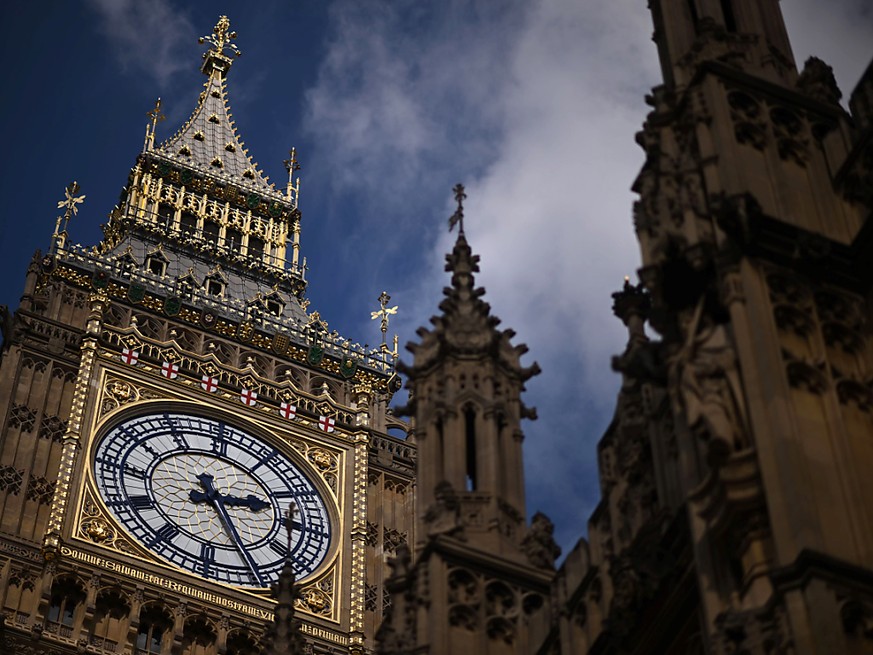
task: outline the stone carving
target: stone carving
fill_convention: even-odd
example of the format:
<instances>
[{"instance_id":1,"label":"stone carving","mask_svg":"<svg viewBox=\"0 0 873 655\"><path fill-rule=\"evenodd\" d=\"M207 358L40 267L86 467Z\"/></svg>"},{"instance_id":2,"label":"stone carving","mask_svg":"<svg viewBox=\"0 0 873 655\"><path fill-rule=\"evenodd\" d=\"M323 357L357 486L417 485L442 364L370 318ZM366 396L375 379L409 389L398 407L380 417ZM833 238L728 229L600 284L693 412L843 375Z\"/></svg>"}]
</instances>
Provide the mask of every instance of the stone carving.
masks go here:
<instances>
[{"instance_id":1,"label":"stone carving","mask_svg":"<svg viewBox=\"0 0 873 655\"><path fill-rule=\"evenodd\" d=\"M512 644L516 638L518 610L518 605L515 593L506 585L500 582L491 582L486 586L485 601L485 607L488 617L486 621L486 634L492 639L501 640L508 644Z\"/></svg>"},{"instance_id":2,"label":"stone carving","mask_svg":"<svg viewBox=\"0 0 873 655\"><path fill-rule=\"evenodd\" d=\"M705 297L701 297L687 328L685 343L673 359L670 372L671 384L684 410L688 426L695 434L706 442L708 447L707 458L711 466L720 466L730 454L746 445L745 430L745 411L736 359L730 337L725 326L703 315Z\"/></svg>"},{"instance_id":3,"label":"stone carving","mask_svg":"<svg viewBox=\"0 0 873 655\"><path fill-rule=\"evenodd\" d=\"M473 631L477 629L479 620L478 613L480 599L479 582L475 576L466 569L453 569L449 574L448 581L449 620L451 625Z\"/></svg>"},{"instance_id":4,"label":"stone carving","mask_svg":"<svg viewBox=\"0 0 873 655\"><path fill-rule=\"evenodd\" d=\"M425 513L424 520L429 526L428 535L442 534L462 537L463 527L460 516L460 501L452 485L447 481L442 481L436 485L434 490L435 498L434 504L429 507Z\"/></svg>"},{"instance_id":5,"label":"stone carving","mask_svg":"<svg viewBox=\"0 0 873 655\"><path fill-rule=\"evenodd\" d=\"M550 519L543 513L537 512L532 519L531 525L521 544L521 548L532 565L538 568L553 569L555 559L561 554L561 549L554 540L554 526Z\"/></svg>"},{"instance_id":6,"label":"stone carving","mask_svg":"<svg viewBox=\"0 0 873 655\"><path fill-rule=\"evenodd\" d=\"M863 602L855 597L844 600L840 608L840 617L843 629L846 634L869 643L873 643L873 606L868 602Z\"/></svg>"},{"instance_id":7,"label":"stone carving","mask_svg":"<svg viewBox=\"0 0 873 655\"><path fill-rule=\"evenodd\" d=\"M822 360L813 361L795 355L786 349L782 349L782 355L786 365L786 372L789 383L793 388L805 390L811 393L820 394L826 390L829 384L826 372L826 363Z\"/></svg>"},{"instance_id":8,"label":"stone carving","mask_svg":"<svg viewBox=\"0 0 873 655\"><path fill-rule=\"evenodd\" d=\"M766 653L770 655L791 655L795 652L784 611L779 607L747 611L728 611L717 616L715 621L717 633L716 642L720 647L716 652L731 653Z\"/></svg>"},{"instance_id":9,"label":"stone carving","mask_svg":"<svg viewBox=\"0 0 873 655\"><path fill-rule=\"evenodd\" d=\"M335 568L320 579L303 587L301 587L294 603L295 608L321 616L332 616L334 608L334 582Z\"/></svg>"},{"instance_id":10,"label":"stone carving","mask_svg":"<svg viewBox=\"0 0 873 655\"><path fill-rule=\"evenodd\" d=\"M842 95L835 78L832 67L817 57L810 57L806 61L796 84L798 89L805 94L823 103L838 105Z\"/></svg>"},{"instance_id":11,"label":"stone carving","mask_svg":"<svg viewBox=\"0 0 873 655\"><path fill-rule=\"evenodd\" d=\"M792 111L786 108L777 106L770 109L770 118L779 156L784 160L789 160L801 166L805 166L808 156L808 148L809 142L806 137L807 131L805 121Z\"/></svg>"},{"instance_id":12,"label":"stone carving","mask_svg":"<svg viewBox=\"0 0 873 655\"><path fill-rule=\"evenodd\" d=\"M80 537L124 553L135 554L136 552L132 545L115 530L112 523L104 515L89 493L87 491L80 518L79 533Z\"/></svg>"},{"instance_id":13,"label":"stone carving","mask_svg":"<svg viewBox=\"0 0 873 655\"><path fill-rule=\"evenodd\" d=\"M760 150L766 146L767 140L766 122L763 118L763 113L760 101L745 93L738 91L731 91L728 95L728 103L731 109L731 118L734 124L735 137L738 143L749 145Z\"/></svg>"},{"instance_id":14,"label":"stone carving","mask_svg":"<svg viewBox=\"0 0 873 655\"><path fill-rule=\"evenodd\" d=\"M163 398L164 396L152 390L112 376L108 376L104 385L102 400L100 406L101 416L130 403L142 400Z\"/></svg>"}]
</instances>

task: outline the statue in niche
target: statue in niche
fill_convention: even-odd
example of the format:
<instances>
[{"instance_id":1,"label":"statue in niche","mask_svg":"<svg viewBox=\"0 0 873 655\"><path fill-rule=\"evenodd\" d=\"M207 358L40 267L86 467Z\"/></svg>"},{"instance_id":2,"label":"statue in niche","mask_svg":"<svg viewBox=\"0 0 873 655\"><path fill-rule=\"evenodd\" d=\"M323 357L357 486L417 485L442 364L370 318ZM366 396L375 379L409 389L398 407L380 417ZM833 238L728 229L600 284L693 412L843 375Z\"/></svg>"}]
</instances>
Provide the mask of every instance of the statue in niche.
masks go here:
<instances>
[{"instance_id":1,"label":"statue in niche","mask_svg":"<svg viewBox=\"0 0 873 655\"><path fill-rule=\"evenodd\" d=\"M705 296L699 300L687 328L685 344L673 359L670 374L671 386L685 412L688 426L693 432L707 443L707 461L714 467L722 465L731 453L746 446L745 427L745 411L740 384L736 356L726 327L703 315Z\"/></svg>"},{"instance_id":2,"label":"statue in niche","mask_svg":"<svg viewBox=\"0 0 873 655\"><path fill-rule=\"evenodd\" d=\"M537 512L532 519L530 528L522 541L521 547L531 564L538 568L553 569L555 560L561 554L561 549L554 540L554 526L550 519L543 513Z\"/></svg>"},{"instance_id":3,"label":"statue in niche","mask_svg":"<svg viewBox=\"0 0 873 655\"><path fill-rule=\"evenodd\" d=\"M425 522L429 524L428 535L444 534L462 538L463 526L460 516L460 501L451 483L444 480L436 485L434 489L435 501L427 510L424 517Z\"/></svg>"}]
</instances>

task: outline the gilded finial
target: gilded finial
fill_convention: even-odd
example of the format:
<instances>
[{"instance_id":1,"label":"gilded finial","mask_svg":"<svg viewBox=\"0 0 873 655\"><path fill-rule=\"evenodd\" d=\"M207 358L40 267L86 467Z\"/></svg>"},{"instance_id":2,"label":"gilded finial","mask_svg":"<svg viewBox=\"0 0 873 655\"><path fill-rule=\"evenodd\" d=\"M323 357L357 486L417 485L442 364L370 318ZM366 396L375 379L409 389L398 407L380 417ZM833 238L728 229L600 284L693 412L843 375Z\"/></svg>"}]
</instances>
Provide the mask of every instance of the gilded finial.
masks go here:
<instances>
[{"instance_id":1,"label":"gilded finial","mask_svg":"<svg viewBox=\"0 0 873 655\"><path fill-rule=\"evenodd\" d=\"M144 151L150 150L154 145L156 127L157 123L163 121L167 117L161 112L162 103L161 98L158 97L153 108L146 114L149 119L149 123L147 124L145 141L144 146Z\"/></svg>"},{"instance_id":2,"label":"gilded finial","mask_svg":"<svg viewBox=\"0 0 873 655\"><path fill-rule=\"evenodd\" d=\"M295 172L301 169L296 153L296 148L293 147L289 152L289 158L283 162L288 175L288 181L286 190L286 194L289 200L296 204L299 197L300 185L300 178L298 177L295 185L294 176Z\"/></svg>"},{"instance_id":3,"label":"gilded finial","mask_svg":"<svg viewBox=\"0 0 873 655\"><path fill-rule=\"evenodd\" d=\"M371 312L371 320L381 319L381 323L380 327L382 335L382 342L381 347L383 351L387 351L387 345L386 338L389 321L389 316L397 314L398 305L390 308L386 306L390 300L390 296L383 290L378 299L380 306L380 310Z\"/></svg>"},{"instance_id":4,"label":"gilded finial","mask_svg":"<svg viewBox=\"0 0 873 655\"><path fill-rule=\"evenodd\" d=\"M203 56L205 61L201 69L205 74L210 75L217 70L222 76L232 64L232 58L225 53L225 49L229 50L236 56L240 56L241 52L232 41L237 37L236 32L230 31L230 22L227 16L222 15L213 29L213 33L198 39L199 44L207 43L212 46Z\"/></svg>"},{"instance_id":5,"label":"gilded finial","mask_svg":"<svg viewBox=\"0 0 873 655\"><path fill-rule=\"evenodd\" d=\"M224 56L224 49L228 47L236 56L240 56L241 52L231 40L237 37L236 31L230 31L230 22L227 16L222 15L213 29L213 34L198 38L199 44L208 43L212 46L211 53L218 54Z\"/></svg>"},{"instance_id":6,"label":"gilded finial","mask_svg":"<svg viewBox=\"0 0 873 655\"><path fill-rule=\"evenodd\" d=\"M464 235L463 215L463 201L466 197L464 186L458 182L453 189L455 199L458 204L456 211L449 219L449 231L451 232L456 224L459 224L459 236Z\"/></svg>"},{"instance_id":7,"label":"gilded finial","mask_svg":"<svg viewBox=\"0 0 873 655\"><path fill-rule=\"evenodd\" d=\"M296 153L296 148L293 146L289 152L289 158L283 161L285 167L289 174L289 176L293 176L294 172L301 169L301 166L298 161Z\"/></svg>"},{"instance_id":8,"label":"gilded finial","mask_svg":"<svg viewBox=\"0 0 873 655\"><path fill-rule=\"evenodd\" d=\"M57 218L55 230L53 236L52 252L59 247L63 247L67 234L67 226L71 217L77 214L78 210L78 205L82 203L86 197L85 195L75 196L81 190L79 185L75 180L65 187L65 196L64 200L58 202L57 208L64 209L64 215Z\"/></svg>"}]
</instances>

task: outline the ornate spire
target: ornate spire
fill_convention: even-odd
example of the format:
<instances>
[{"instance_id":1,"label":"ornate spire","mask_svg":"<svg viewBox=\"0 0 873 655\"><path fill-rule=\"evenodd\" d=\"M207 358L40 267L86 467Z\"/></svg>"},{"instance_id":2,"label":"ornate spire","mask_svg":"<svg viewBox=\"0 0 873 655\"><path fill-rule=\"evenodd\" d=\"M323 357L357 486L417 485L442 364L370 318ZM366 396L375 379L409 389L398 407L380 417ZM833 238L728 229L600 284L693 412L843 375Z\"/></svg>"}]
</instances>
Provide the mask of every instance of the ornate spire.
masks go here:
<instances>
[{"instance_id":1,"label":"ornate spire","mask_svg":"<svg viewBox=\"0 0 873 655\"><path fill-rule=\"evenodd\" d=\"M445 296L439 306L442 313L431 318L432 330L420 328L417 333L422 340L418 343L411 343L406 347L416 356L413 368L401 364L402 371L411 376L416 375L416 371L428 369L433 362L452 355L465 355L480 354L496 357L517 375L522 382L539 373L540 369L536 363L529 367L522 367L518 360L528 350L525 345L513 346L510 342L515 333L510 329L501 331L496 329L501 320L490 313L490 305L480 298L486 293L484 288L475 286L474 274L479 272L479 255L474 255L461 229L452 252L446 256L445 270L452 274L450 286L444 288L443 292ZM450 220L450 226L461 222L463 214L464 187L459 184L454 188L458 209Z\"/></svg>"},{"instance_id":2,"label":"ornate spire","mask_svg":"<svg viewBox=\"0 0 873 655\"><path fill-rule=\"evenodd\" d=\"M173 136L156 148L148 147L152 151L185 166L214 177L223 178L237 186L261 193L269 193L275 198L296 205L296 190L289 188L286 197L272 186L249 155L236 129L228 103L225 77L232 60L224 51L229 50L238 55L239 51L231 41L237 34L229 31L230 24L226 16L222 16L213 30L213 35L201 37L200 42L207 42L213 47L204 54L203 72L210 75L204 90L200 95L198 104L190 118ZM155 138L152 129L151 142Z\"/></svg>"},{"instance_id":3,"label":"ornate spire","mask_svg":"<svg viewBox=\"0 0 873 655\"><path fill-rule=\"evenodd\" d=\"M144 147L144 152L150 150L154 147L154 142L157 123L163 121L167 117L161 112L162 103L161 98L158 96L154 108L150 110L147 114L149 121L147 125Z\"/></svg>"},{"instance_id":4,"label":"ornate spire","mask_svg":"<svg viewBox=\"0 0 873 655\"><path fill-rule=\"evenodd\" d=\"M231 40L236 38L236 32L230 31L230 22L227 16L222 15L213 29L213 34L198 38L199 44L208 43L213 47L203 55L204 61L201 71L210 76L215 72L224 76L232 63L232 58L224 53L225 49L229 49L235 56L240 56L241 52Z\"/></svg>"}]
</instances>

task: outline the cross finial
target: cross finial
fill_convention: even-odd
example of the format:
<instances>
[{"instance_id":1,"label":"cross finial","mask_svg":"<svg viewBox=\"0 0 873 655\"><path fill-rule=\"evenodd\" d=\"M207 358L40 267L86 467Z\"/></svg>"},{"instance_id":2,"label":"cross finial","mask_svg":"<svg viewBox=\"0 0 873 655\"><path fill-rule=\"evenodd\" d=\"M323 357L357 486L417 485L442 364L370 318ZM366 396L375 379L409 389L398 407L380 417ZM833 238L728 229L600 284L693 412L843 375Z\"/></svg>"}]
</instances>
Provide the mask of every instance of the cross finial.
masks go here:
<instances>
[{"instance_id":1,"label":"cross finial","mask_svg":"<svg viewBox=\"0 0 873 655\"><path fill-rule=\"evenodd\" d=\"M222 15L213 29L213 33L198 39L199 44L208 43L213 47L207 54L215 54L223 56L226 48L231 50L236 56L240 56L241 52L231 41L237 37L237 33L230 30L230 22L227 16Z\"/></svg>"},{"instance_id":2,"label":"cross finial","mask_svg":"<svg viewBox=\"0 0 873 655\"><path fill-rule=\"evenodd\" d=\"M146 129L146 137L144 146L144 150L149 150L154 146L154 142L157 123L163 121L167 117L161 112L162 103L161 98L158 97L153 108L146 114L150 121Z\"/></svg>"},{"instance_id":3,"label":"cross finial","mask_svg":"<svg viewBox=\"0 0 873 655\"><path fill-rule=\"evenodd\" d=\"M464 235L463 215L463 200L467 198L463 184L458 183L453 187L454 197L458 204L456 211L449 219L449 231L452 231L455 225L459 223L459 236Z\"/></svg>"},{"instance_id":4,"label":"cross finial","mask_svg":"<svg viewBox=\"0 0 873 655\"><path fill-rule=\"evenodd\" d=\"M289 152L289 158L283 161L285 167L289 174L289 176L293 176L294 172L301 169L301 166L298 161L296 153L296 148L293 146Z\"/></svg>"},{"instance_id":5,"label":"cross finial","mask_svg":"<svg viewBox=\"0 0 873 655\"><path fill-rule=\"evenodd\" d=\"M77 214L79 204L83 203L86 195L76 196L80 189L79 185L75 180L65 187L65 199L58 202L57 208L64 209L64 215L57 218L55 230L53 237L54 240L52 248L58 247L62 247L66 236L66 231L68 223L71 217ZM63 221L63 227L60 225Z\"/></svg>"},{"instance_id":6,"label":"cross finial","mask_svg":"<svg viewBox=\"0 0 873 655\"><path fill-rule=\"evenodd\" d=\"M382 349L387 351L386 337L390 315L396 315L399 306L387 307L387 304L392 298L383 290L378 299L380 306L380 310L371 313L371 320L381 319L381 323L380 327L382 334Z\"/></svg>"}]
</instances>

